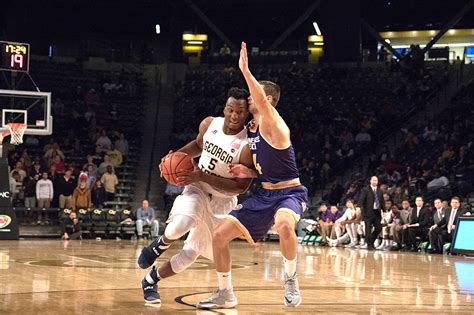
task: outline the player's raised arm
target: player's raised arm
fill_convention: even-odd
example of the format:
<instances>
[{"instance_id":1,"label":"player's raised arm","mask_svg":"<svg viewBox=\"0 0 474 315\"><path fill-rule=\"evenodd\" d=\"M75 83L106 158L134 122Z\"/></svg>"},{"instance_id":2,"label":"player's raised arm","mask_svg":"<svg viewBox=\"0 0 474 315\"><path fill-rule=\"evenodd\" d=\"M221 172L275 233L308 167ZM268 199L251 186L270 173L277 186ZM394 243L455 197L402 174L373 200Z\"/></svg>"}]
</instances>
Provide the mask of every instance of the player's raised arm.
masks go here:
<instances>
[{"instance_id":1,"label":"player's raised arm","mask_svg":"<svg viewBox=\"0 0 474 315\"><path fill-rule=\"evenodd\" d=\"M284 121L267 97L266 93L261 85L252 74L249 69L246 43L242 41L239 62L239 67L244 77L249 88L250 93L254 103L258 111L260 131L266 139L274 146L278 148L282 148L287 147L290 143L290 134L289 129Z\"/></svg>"},{"instance_id":2,"label":"player's raised arm","mask_svg":"<svg viewBox=\"0 0 474 315\"><path fill-rule=\"evenodd\" d=\"M250 71L248 63L248 56L247 52L246 43L242 41L239 62L239 67L244 77L249 88L250 93L253 100L258 110L259 114L263 117L265 116L276 121L280 118L278 113L268 100L264 91L262 87Z\"/></svg>"}]
</instances>

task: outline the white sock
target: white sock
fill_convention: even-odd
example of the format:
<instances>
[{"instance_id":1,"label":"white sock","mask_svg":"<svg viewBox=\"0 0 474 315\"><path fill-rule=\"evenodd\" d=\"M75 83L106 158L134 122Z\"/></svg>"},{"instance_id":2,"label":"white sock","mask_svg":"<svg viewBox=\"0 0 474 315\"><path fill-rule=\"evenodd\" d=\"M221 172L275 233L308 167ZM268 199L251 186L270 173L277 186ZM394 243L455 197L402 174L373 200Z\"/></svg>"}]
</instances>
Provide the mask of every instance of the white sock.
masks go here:
<instances>
[{"instance_id":1,"label":"white sock","mask_svg":"<svg viewBox=\"0 0 474 315\"><path fill-rule=\"evenodd\" d=\"M231 277L231 271L227 272L217 272L218 281L219 289L221 290L225 289L228 290L232 288Z\"/></svg>"},{"instance_id":2,"label":"white sock","mask_svg":"<svg viewBox=\"0 0 474 315\"><path fill-rule=\"evenodd\" d=\"M286 273L289 277L292 277L296 272L296 266L297 260L296 256L295 259L291 260L289 260L284 257L283 259L284 261L284 269Z\"/></svg>"},{"instance_id":3,"label":"white sock","mask_svg":"<svg viewBox=\"0 0 474 315\"><path fill-rule=\"evenodd\" d=\"M161 278L161 276L159 274L158 269L154 269L156 270L156 275L157 281L155 281L153 276L151 275L152 271L150 271L150 272L146 274L145 279L149 284L154 284L160 280Z\"/></svg>"}]
</instances>

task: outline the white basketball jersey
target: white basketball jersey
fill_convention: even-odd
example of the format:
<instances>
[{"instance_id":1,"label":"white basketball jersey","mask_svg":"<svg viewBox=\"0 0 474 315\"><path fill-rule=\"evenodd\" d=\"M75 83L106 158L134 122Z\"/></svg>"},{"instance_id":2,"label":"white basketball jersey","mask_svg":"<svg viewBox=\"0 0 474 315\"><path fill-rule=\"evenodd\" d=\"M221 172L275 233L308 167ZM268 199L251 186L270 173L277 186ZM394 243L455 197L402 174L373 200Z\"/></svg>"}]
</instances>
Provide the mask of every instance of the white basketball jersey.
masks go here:
<instances>
[{"instance_id":1,"label":"white basketball jersey","mask_svg":"<svg viewBox=\"0 0 474 315\"><path fill-rule=\"evenodd\" d=\"M223 132L224 122L224 117L217 117L212 121L203 137L203 147L199 162L199 168L204 172L211 175L227 178L231 178L228 172L228 164L239 164L242 149L248 144L247 137L247 129L245 128L237 134L233 135L228 135ZM235 196L238 194L222 191L218 191L206 183L202 183L206 191L207 192L219 197L224 197Z\"/></svg>"}]
</instances>

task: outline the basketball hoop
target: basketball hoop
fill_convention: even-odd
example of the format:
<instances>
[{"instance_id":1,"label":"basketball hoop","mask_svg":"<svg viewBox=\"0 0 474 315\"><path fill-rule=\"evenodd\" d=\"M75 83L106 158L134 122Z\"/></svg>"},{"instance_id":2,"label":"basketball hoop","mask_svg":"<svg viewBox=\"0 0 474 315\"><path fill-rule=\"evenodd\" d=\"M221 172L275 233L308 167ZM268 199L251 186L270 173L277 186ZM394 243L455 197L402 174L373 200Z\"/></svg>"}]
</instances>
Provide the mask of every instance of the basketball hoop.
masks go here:
<instances>
[{"instance_id":1,"label":"basketball hoop","mask_svg":"<svg viewBox=\"0 0 474 315\"><path fill-rule=\"evenodd\" d=\"M2 138L9 134L11 135L11 138L10 143L14 145L18 145L23 143L23 136L27 126L26 124L18 123L9 123L5 126L10 130L3 134Z\"/></svg>"}]
</instances>

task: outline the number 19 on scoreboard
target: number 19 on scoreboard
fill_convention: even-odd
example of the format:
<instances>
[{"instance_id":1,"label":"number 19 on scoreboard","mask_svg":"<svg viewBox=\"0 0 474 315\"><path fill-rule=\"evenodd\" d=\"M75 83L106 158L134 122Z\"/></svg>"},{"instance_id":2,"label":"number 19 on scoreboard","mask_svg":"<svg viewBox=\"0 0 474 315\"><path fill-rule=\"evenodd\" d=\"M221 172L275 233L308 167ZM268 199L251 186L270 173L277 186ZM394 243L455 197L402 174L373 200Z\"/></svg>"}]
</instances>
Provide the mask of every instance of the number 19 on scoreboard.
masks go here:
<instances>
[{"instance_id":1,"label":"number 19 on scoreboard","mask_svg":"<svg viewBox=\"0 0 474 315\"><path fill-rule=\"evenodd\" d=\"M29 62L30 46L29 44L3 41L0 41L0 51L1 57L0 70L11 71L18 71L29 72Z\"/></svg>"}]
</instances>

